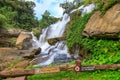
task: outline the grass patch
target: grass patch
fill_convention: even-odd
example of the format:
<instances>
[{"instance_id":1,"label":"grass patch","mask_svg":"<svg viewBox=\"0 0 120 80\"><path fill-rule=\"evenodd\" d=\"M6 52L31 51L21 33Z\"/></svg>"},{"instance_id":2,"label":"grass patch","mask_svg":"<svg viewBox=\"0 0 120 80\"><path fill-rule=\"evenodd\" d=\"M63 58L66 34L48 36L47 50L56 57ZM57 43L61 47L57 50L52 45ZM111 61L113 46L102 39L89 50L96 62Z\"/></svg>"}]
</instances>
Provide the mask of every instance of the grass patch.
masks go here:
<instances>
[{"instance_id":1,"label":"grass patch","mask_svg":"<svg viewBox=\"0 0 120 80\"><path fill-rule=\"evenodd\" d=\"M77 73L73 71L64 71L59 73L45 74L41 74L30 76L29 75L28 80L120 80L120 75L119 77L120 73L120 70L116 71L109 71L111 70L107 71L108 70L104 71L96 71L82 72Z\"/></svg>"}]
</instances>

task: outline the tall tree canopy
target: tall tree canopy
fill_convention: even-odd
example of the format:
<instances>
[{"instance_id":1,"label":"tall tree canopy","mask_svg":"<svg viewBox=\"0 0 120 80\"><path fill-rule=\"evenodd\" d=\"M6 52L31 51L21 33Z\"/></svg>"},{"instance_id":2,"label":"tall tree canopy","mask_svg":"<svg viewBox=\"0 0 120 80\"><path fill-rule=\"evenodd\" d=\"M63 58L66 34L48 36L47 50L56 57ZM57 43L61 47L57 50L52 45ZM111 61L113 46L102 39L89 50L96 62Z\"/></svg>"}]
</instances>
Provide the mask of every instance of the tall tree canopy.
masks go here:
<instances>
[{"instance_id":1,"label":"tall tree canopy","mask_svg":"<svg viewBox=\"0 0 120 80\"><path fill-rule=\"evenodd\" d=\"M17 27L25 29L29 29L33 27L37 27L38 25L38 21L35 17L34 11L33 8L35 7L35 3L31 1L19 0L0 0L0 19L3 18L4 21L0 20L0 27L1 26L8 26L6 27L10 26ZM5 24L7 25L2 25Z\"/></svg>"},{"instance_id":2,"label":"tall tree canopy","mask_svg":"<svg viewBox=\"0 0 120 80\"><path fill-rule=\"evenodd\" d=\"M59 18L56 18L50 15L50 13L46 10L42 16L42 18L43 19L39 20L39 26L43 28L44 28L50 25L51 24L55 23L58 19Z\"/></svg>"}]
</instances>

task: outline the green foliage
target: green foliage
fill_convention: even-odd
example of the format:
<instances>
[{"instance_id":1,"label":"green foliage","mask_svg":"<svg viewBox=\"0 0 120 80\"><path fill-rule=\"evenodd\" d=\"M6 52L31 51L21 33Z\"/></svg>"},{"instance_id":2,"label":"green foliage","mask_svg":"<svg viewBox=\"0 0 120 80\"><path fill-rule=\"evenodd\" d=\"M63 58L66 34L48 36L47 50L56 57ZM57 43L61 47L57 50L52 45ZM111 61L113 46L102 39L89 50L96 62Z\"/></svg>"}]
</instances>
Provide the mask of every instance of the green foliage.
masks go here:
<instances>
[{"instance_id":1,"label":"green foliage","mask_svg":"<svg viewBox=\"0 0 120 80\"><path fill-rule=\"evenodd\" d=\"M0 3L0 8L1 6L0 11L0 18L2 14L4 17L3 21L1 18L2 22L5 22L6 24L7 25L3 25L1 26L11 27L11 26L16 28L20 28L29 30L33 27L38 27L38 21L35 17L34 15L35 15L33 11L34 11L33 8L35 7L35 3L30 1L16 0L1 0Z\"/></svg>"},{"instance_id":2,"label":"green foliage","mask_svg":"<svg viewBox=\"0 0 120 80\"><path fill-rule=\"evenodd\" d=\"M119 39L118 41L111 40L101 39L95 39L85 38L83 42L85 42L83 44L86 49L89 50L90 50L91 54L88 55L90 56L85 57L87 58L83 60L83 64L85 65L92 64L90 65L97 64L107 64L120 63L120 58L119 60L120 54L119 55L120 51L120 46L119 48L120 44L120 43Z\"/></svg>"},{"instance_id":3,"label":"green foliage","mask_svg":"<svg viewBox=\"0 0 120 80\"><path fill-rule=\"evenodd\" d=\"M0 14L0 27L4 26L6 22L6 17L4 15Z\"/></svg>"},{"instance_id":4,"label":"green foliage","mask_svg":"<svg viewBox=\"0 0 120 80\"><path fill-rule=\"evenodd\" d=\"M120 75L120 71L119 70L117 71L105 70L107 71L96 71L82 72L77 73L73 71L63 71L58 73L46 74L41 74L30 76L29 75L28 80L120 80L120 76L118 75Z\"/></svg>"},{"instance_id":5,"label":"green foliage","mask_svg":"<svg viewBox=\"0 0 120 80\"><path fill-rule=\"evenodd\" d=\"M39 27L43 28L47 27L52 24L56 22L56 21L59 19L52 16L49 15L51 14L47 11L44 11L46 12L42 15L42 19L40 20L39 21Z\"/></svg>"},{"instance_id":6,"label":"green foliage","mask_svg":"<svg viewBox=\"0 0 120 80\"><path fill-rule=\"evenodd\" d=\"M80 45L80 42L78 41L82 40L82 35L81 37L82 33L82 32L85 26L88 21L89 17L90 19L91 14L87 14L82 17L78 17L80 18L78 19L72 24L67 27L70 27L69 31L67 31L67 45L70 49L75 43L79 43Z\"/></svg>"}]
</instances>

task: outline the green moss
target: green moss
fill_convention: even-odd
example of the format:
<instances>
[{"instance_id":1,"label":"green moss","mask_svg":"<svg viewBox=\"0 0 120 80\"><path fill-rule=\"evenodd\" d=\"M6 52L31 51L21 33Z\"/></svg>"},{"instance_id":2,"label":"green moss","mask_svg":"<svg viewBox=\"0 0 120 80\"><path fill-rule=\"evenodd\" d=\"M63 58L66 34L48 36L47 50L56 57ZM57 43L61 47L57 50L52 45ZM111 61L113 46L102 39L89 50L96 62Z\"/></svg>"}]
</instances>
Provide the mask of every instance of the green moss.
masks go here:
<instances>
[{"instance_id":1,"label":"green moss","mask_svg":"<svg viewBox=\"0 0 120 80\"><path fill-rule=\"evenodd\" d=\"M7 18L6 20L6 17L4 15L0 14L0 28L4 26L5 26Z\"/></svg>"}]
</instances>

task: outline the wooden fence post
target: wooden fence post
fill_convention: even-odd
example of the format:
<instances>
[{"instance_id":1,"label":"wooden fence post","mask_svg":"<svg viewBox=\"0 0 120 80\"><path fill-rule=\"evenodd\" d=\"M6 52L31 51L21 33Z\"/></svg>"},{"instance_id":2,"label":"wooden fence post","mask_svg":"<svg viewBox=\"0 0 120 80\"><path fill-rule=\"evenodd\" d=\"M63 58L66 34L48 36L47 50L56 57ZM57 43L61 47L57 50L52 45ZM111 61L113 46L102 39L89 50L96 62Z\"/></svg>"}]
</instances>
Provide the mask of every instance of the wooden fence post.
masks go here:
<instances>
[{"instance_id":1,"label":"wooden fence post","mask_svg":"<svg viewBox=\"0 0 120 80\"><path fill-rule=\"evenodd\" d=\"M80 60L76 60L75 62L75 66L74 69L76 72L80 72L81 70L81 64Z\"/></svg>"}]
</instances>

